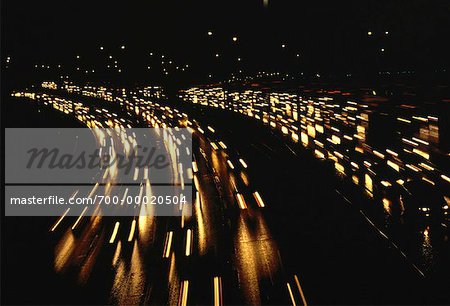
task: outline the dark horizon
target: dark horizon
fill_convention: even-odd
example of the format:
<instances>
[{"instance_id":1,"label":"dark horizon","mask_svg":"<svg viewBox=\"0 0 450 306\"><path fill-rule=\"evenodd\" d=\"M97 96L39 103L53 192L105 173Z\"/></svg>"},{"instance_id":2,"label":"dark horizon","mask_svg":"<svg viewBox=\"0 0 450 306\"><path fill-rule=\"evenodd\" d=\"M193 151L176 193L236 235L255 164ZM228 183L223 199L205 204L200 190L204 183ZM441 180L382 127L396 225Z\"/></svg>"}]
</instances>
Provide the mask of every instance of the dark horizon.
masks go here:
<instances>
[{"instance_id":1,"label":"dark horizon","mask_svg":"<svg viewBox=\"0 0 450 306\"><path fill-rule=\"evenodd\" d=\"M322 2L272 1L266 6L263 1L231 1L210 3L202 1L183 3L175 1L151 1L135 4L123 3L119 5L102 2L67 1L62 3L55 1L33 2L8 0L2 2L2 65L16 73L56 78L67 75L72 78L111 81L122 78L145 83L174 83L223 81L232 77L254 76L259 72L280 73L298 77L320 75L341 78L351 75L372 77L382 73L426 74L435 73L448 73L450 48L446 41L450 34L450 2L416 0L407 2L351 1L346 3L326 1Z\"/></svg>"}]
</instances>

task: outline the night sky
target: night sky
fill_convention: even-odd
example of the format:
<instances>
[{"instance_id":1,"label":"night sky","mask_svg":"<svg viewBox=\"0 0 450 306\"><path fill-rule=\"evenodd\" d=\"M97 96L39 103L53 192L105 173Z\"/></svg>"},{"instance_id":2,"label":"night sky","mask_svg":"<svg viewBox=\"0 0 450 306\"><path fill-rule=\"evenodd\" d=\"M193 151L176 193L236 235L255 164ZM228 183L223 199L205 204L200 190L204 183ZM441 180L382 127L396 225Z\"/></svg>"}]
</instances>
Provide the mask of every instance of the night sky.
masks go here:
<instances>
[{"instance_id":1,"label":"night sky","mask_svg":"<svg viewBox=\"0 0 450 306\"><path fill-rule=\"evenodd\" d=\"M271 0L265 6L263 0L219 1L88 1L35 1L7 0L2 2L2 65L10 55L9 69L17 69L28 74L44 68L46 74L83 74L95 79L109 79L118 71L136 80L157 81L167 78L201 80L209 76L218 79L225 79L233 73L253 74L259 71L278 71L295 73L368 73L405 70L430 71L448 68L450 50L448 42L450 35L450 2L423 0L393 1L295 1Z\"/></svg>"}]
</instances>

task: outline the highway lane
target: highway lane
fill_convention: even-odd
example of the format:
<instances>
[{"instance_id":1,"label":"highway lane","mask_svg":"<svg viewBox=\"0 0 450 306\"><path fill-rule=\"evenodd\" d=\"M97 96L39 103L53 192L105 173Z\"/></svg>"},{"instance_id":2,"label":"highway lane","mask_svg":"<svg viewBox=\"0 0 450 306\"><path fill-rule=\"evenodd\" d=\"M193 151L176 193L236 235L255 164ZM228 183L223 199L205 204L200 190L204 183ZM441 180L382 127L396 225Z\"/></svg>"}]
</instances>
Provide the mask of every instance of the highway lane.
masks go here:
<instances>
[{"instance_id":1,"label":"highway lane","mask_svg":"<svg viewBox=\"0 0 450 306\"><path fill-rule=\"evenodd\" d=\"M210 144L217 140L209 138L209 144L207 139L200 139L199 154L196 159L199 169L199 173L202 173L201 187L202 210L196 212L208 213L211 208L217 210L216 217L220 223L226 225L220 227L221 232L217 233L221 240L213 241L216 270L221 271L233 278L221 277L224 281L224 290L237 291L232 288L239 288L238 295L229 293L224 296L224 304L230 304L242 303L247 304L274 303L286 303L287 293L284 289L284 284L275 283L275 280L281 278L282 271L276 244L271 237L270 232L265 225L264 219L255 201L246 194L245 203L245 208L238 203L236 187L241 195L243 190L235 185L241 185L240 178L235 176L227 161L228 154L223 150L214 149ZM273 288L277 286L282 289L275 296ZM202 191L203 185L210 190L208 192ZM213 233L208 231L208 238ZM234 271L235 275L229 274Z\"/></svg>"},{"instance_id":2,"label":"highway lane","mask_svg":"<svg viewBox=\"0 0 450 306\"><path fill-rule=\"evenodd\" d=\"M136 241L132 249L120 243L100 253L84 287L89 292L98 291L97 300L118 303L127 299L153 304L207 304L212 302L228 304L305 304L309 302L321 304L378 302L387 303L410 301L416 303L427 296L426 284L417 273L373 228L362 216L331 188L334 184L322 165L297 148L287 146L281 137L235 116L212 111L184 113L163 105L133 101L129 98L130 109L151 124L191 126L194 132L194 159L199 197L194 200L194 215L189 218L155 218L143 233L153 233L140 247ZM110 266L99 262L113 262L113 273ZM111 221L108 231L112 231L115 223ZM130 285L121 287L123 281ZM95 294L84 298L94 298Z\"/></svg>"},{"instance_id":3,"label":"highway lane","mask_svg":"<svg viewBox=\"0 0 450 306\"><path fill-rule=\"evenodd\" d=\"M276 295L269 292L277 291L269 288L275 286L274 279L278 279L281 264L277 261L277 249L266 228L261 214L247 213L252 207L258 208L257 200L238 200L238 186L242 185L228 168L231 164L222 156L218 158L208 139L202 139L199 143L199 151L195 153L198 168L203 170L198 175L200 200L196 201L194 217L183 220L179 218L163 218L149 219L154 227L142 226L139 221L139 231L148 236L148 232L153 232L153 236L138 240L133 244L128 244L121 240L116 243L113 238L116 228L120 229L121 222L109 220L102 231L99 220L92 220L87 230L80 221L77 230L82 233L77 241L69 227L55 246L56 256L61 266L72 266L70 274L78 274L78 284L84 286L88 292L98 292L90 297L101 301L110 286L110 302L120 304L125 301L157 303L164 302L167 297L170 304L186 301L203 304L209 301L256 304L263 302L281 303L290 299L289 291L283 282ZM153 258L151 262L155 267L156 257L162 258L162 264L156 264L157 268L148 267L147 258ZM246 212L240 213L241 201L245 201ZM63 226L65 220L58 219L56 229ZM247 224L256 222L259 226L256 231ZM154 252L148 251L151 255L146 254L148 249L159 249L159 256ZM205 299L204 288L209 288L210 296ZM205 270L205 264L210 261L211 269ZM172 251L167 251L169 236ZM98 263L111 262L113 269L107 265ZM74 267L81 267L80 271L74 272ZM188 254L188 240L192 243ZM81 296L75 301L85 301ZM249 269L249 257L252 264ZM105 277L108 281L100 282ZM67 270L60 267L58 271ZM162 223L158 228L157 223Z\"/></svg>"},{"instance_id":4,"label":"highway lane","mask_svg":"<svg viewBox=\"0 0 450 306\"><path fill-rule=\"evenodd\" d=\"M283 139L267 130L261 133L261 127L236 115L208 109L203 112L195 111L195 115L221 131L224 141L239 147L239 156L245 158L253 177L257 178L257 183L266 193L271 204L266 215L277 235L277 240L281 245L286 265L291 266L293 271L301 271L301 276L306 279L304 289L317 303L332 303L350 301L357 303L376 301L383 303L391 303L409 300L413 302L425 298L430 285L400 253L392 248L371 224L367 223L357 209L350 207L331 187L335 185L328 169L303 152L286 146ZM309 263L319 263L314 267ZM299 163L299 155L303 161ZM229 122L234 122L231 128ZM294 206L301 206L300 210ZM328 292L326 296L321 293Z\"/></svg>"},{"instance_id":5,"label":"highway lane","mask_svg":"<svg viewBox=\"0 0 450 306\"><path fill-rule=\"evenodd\" d=\"M134 297L134 302L138 303L146 290L148 276L145 269L144 253L155 244L159 243L156 233L168 226L168 219L161 218L157 222L154 217L112 217L92 216L68 217L64 215L55 220L48 229L53 239L52 246L54 250L54 265L53 269L61 278L72 279L79 286L92 287L90 297L76 296L73 301L86 302L99 296L99 301L122 304ZM114 184L108 187L105 195L133 196L152 193L150 183L152 173L148 174L144 171L135 176L135 181L142 185L138 188L132 188L114 185L121 182L115 173L108 172L100 173L99 178ZM113 135L103 141L103 149L109 148L113 150L126 150L123 141L125 136ZM91 117L84 123L91 127L98 127L111 122L111 116L104 117L104 109L99 112L95 109L96 117ZM107 277L108 281L93 282L103 284L99 287L93 286L92 275L96 276L96 272L103 271L99 274ZM64 101L55 99L52 107L63 111L67 109L63 106ZM93 197L100 189L97 182L90 193ZM105 294L102 289L111 293L107 295L109 300L104 298ZM78 114L78 118L84 122L84 117ZM174 177L172 183L180 183ZM93 129L94 134L101 132L99 130ZM112 263L105 266L97 263ZM178 166L173 168L178 171Z\"/></svg>"},{"instance_id":6,"label":"highway lane","mask_svg":"<svg viewBox=\"0 0 450 306\"><path fill-rule=\"evenodd\" d=\"M287 285L282 276L281 262L276 244L270 236L270 232L265 225L265 221L261 214L257 211L264 203L259 193L248 193L245 187L249 184L249 179L241 172L242 178L234 174L235 165L228 158L228 152L233 150L220 140L214 137L215 129L209 126L200 126L198 122L194 121L195 136L199 136L199 146L194 141L194 154L196 166L199 170L197 175L199 193L201 201L195 203L201 205L201 209L195 209L198 222L199 252L200 256L209 248L215 249L214 256L228 258L226 262L214 259L219 262L216 268L222 270L231 265L232 270L236 270L237 286L223 286L225 291L235 288L242 290L242 294L234 295L225 295L224 300L227 301L227 296L235 298L230 303L244 303L248 304L271 303L277 304L289 302L290 297ZM222 237L231 236L232 245L224 245L224 241L215 241L214 231L206 234L202 231L204 219L207 227L215 218L222 222L216 227L216 231L221 228L225 232L217 234ZM199 274L204 273L204 262L200 260L200 269L196 270L196 280ZM211 207L216 207L216 217L206 215ZM204 276L205 284L212 281L216 275ZM220 275L220 281L226 284L229 278ZM201 237L209 237L210 247ZM225 254L231 251L231 255L225 255L216 249L223 249ZM235 166L246 165L243 160ZM209 190L206 194L203 185L208 186ZM228 224L229 229L220 225L222 223ZM195 293L190 297L196 303ZM254 224L258 225L257 230L253 229ZM250 262L252 267L247 268ZM205 138L205 133L209 134ZM225 220L224 216L229 216ZM202 305L202 300L198 301Z\"/></svg>"}]
</instances>

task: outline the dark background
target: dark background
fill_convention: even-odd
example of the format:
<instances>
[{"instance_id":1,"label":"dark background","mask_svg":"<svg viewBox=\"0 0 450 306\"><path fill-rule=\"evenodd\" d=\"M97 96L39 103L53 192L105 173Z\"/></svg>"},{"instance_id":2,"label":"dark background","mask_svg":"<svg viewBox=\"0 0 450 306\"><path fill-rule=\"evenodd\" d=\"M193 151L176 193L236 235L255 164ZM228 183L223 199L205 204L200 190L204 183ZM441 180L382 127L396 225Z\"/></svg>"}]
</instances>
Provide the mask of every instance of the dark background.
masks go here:
<instances>
[{"instance_id":1,"label":"dark background","mask_svg":"<svg viewBox=\"0 0 450 306\"><path fill-rule=\"evenodd\" d=\"M222 80L232 75L251 75L259 71L284 72L296 75L303 73L341 76L350 75L372 75L384 72L410 71L417 73L444 72L448 67L450 50L448 42L450 31L450 1L417 0L399 1L298 1L270 0L266 6L263 0L191 1L158 0L136 1L40 1L2 0L2 63L4 67L6 57L11 56L8 68L17 71L14 75L21 74L21 79L34 78L36 74L50 77L70 74L71 78L111 81L116 78L139 82L203 82L209 80ZM119 61L117 69L106 69L115 60ZM189 65L184 72L174 68ZM165 65L161 64L161 54L165 55ZM233 36L239 37L237 43L232 41ZM170 73L166 76L163 67ZM206 34L212 30L212 37ZM119 48L125 44L125 51Z\"/></svg>"}]
</instances>

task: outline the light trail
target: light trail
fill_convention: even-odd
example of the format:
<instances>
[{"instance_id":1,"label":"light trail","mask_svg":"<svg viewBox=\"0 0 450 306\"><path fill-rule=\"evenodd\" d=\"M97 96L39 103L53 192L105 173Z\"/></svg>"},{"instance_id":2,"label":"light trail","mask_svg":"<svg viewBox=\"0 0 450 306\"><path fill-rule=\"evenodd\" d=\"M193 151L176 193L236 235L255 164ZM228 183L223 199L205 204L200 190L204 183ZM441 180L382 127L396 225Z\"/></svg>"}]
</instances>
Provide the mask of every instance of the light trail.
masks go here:
<instances>
[{"instance_id":1,"label":"light trail","mask_svg":"<svg viewBox=\"0 0 450 306\"><path fill-rule=\"evenodd\" d=\"M87 205L83 210L79 217L78 217L76 221L73 225L71 229L74 230L75 230L77 226L81 220L86 211L87 211L88 207Z\"/></svg>"},{"instance_id":2,"label":"light trail","mask_svg":"<svg viewBox=\"0 0 450 306\"><path fill-rule=\"evenodd\" d=\"M222 292L222 281L220 276L215 276L213 280L214 284L214 306L219 306L223 305Z\"/></svg>"},{"instance_id":3,"label":"light trail","mask_svg":"<svg viewBox=\"0 0 450 306\"><path fill-rule=\"evenodd\" d=\"M289 281L287 284L287 287L291 301L293 306L296 306L296 302L294 297Z\"/></svg>"},{"instance_id":4,"label":"light trail","mask_svg":"<svg viewBox=\"0 0 450 306\"><path fill-rule=\"evenodd\" d=\"M173 231L171 231L167 233L166 236L165 244L163 254L163 258L169 258L171 250L172 241L173 237Z\"/></svg>"},{"instance_id":5,"label":"light trail","mask_svg":"<svg viewBox=\"0 0 450 306\"><path fill-rule=\"evenodd\" d=\"M239 193L237 193L236 196L238 203L240 209L247 209L247 205L243 196Z\"/></svg>"},{"instance_id":6,"label":"light trail","mask_svg":"<svg viewBox=\"0 0 450 306\"><path fill-rule=\"evenodd\" d=\"M189 282L188 280L184 280L181 285L179 299L178 306L187 306L188 296Z\"/></svg>"},{"instance_id":7,"label":"light trail","mask_svg":"<svg viewBox=\"0 0 450 306\"><path fill-rule=\"evenodd\" d=\"M245 161L241 158L240 160L239 158L239 161L244 168L247 168L248 166Z\"/></svg>"},{"instance_id":8,"label":"light trail","mask_svg":"<svg viewBox=\"0 0 450 306\"><path fill-rule=\"evenodd\" d=\"M66 216L70 209L69 207L63 214L61 217L60 215L60 217L51 229L50 231L53 232L61 222L65 216Z\"/></svg>"},{"instance_id":9,"label":"light trail","mask_svg":"<svg viewBox=\"0 0 450 306\"><path fill-rule=\"evenodd\" d=\"M304 306L307 306L307 302L303 291L299 281L297 275L294 275L294 278L298 289Z\"/></svg>"},{"instance_id":10,"label":"light trail","mask_svg":"<svg viewBox=\"0 0 450 306\"><path fill-rule=\"evenodd\" d=\"M253 194L254 197L259 207L263 208L264 207L265 207L264 201L262 199L260 195L256 190Z\"/></svg>"},{"instance_id":11,"label":"light trail","mask_svg":"<svg viewBox=\"0 0 450 306\"><path fill-rule=\"evenodd\" d=\"M133 239L135 231L136 224L136 220L134 219L131 224L130 232L128 238L128 242L131 242Z\"/></svg>"},{"instance_id":12,"label":"light trail","mask_svg":"<svg viewBox=\"0 0 450 306\"><path fill-rule=\"evenodd\" d=\"M120 224L119 222L116 222L112 233L111 237L109 241L110 244L114 243L115 239L117 235Z\"/></svg>"},{"instance_id":13,"label":"light trail","mask_svg":"<svg viewBox=\"0 0 450 306\"><path fill-rule=\"evenodd\" d=\"M187 229L186 236L185 257L186 256L190 256L192 251L192 241L193 237L192 235L192 231L191 229Z\"/></svg>"},{"instance_id":14,"label":"light trail","mask_svg":"<svg viewBox=\"0 0 450 306\"><path fill-rule=\"evenodd\" d=\"M230 168L234 170L235 167L234 167L233 163L229 160L227 160L227 164L228 164Z\"/></svg>"}]
</instances>

